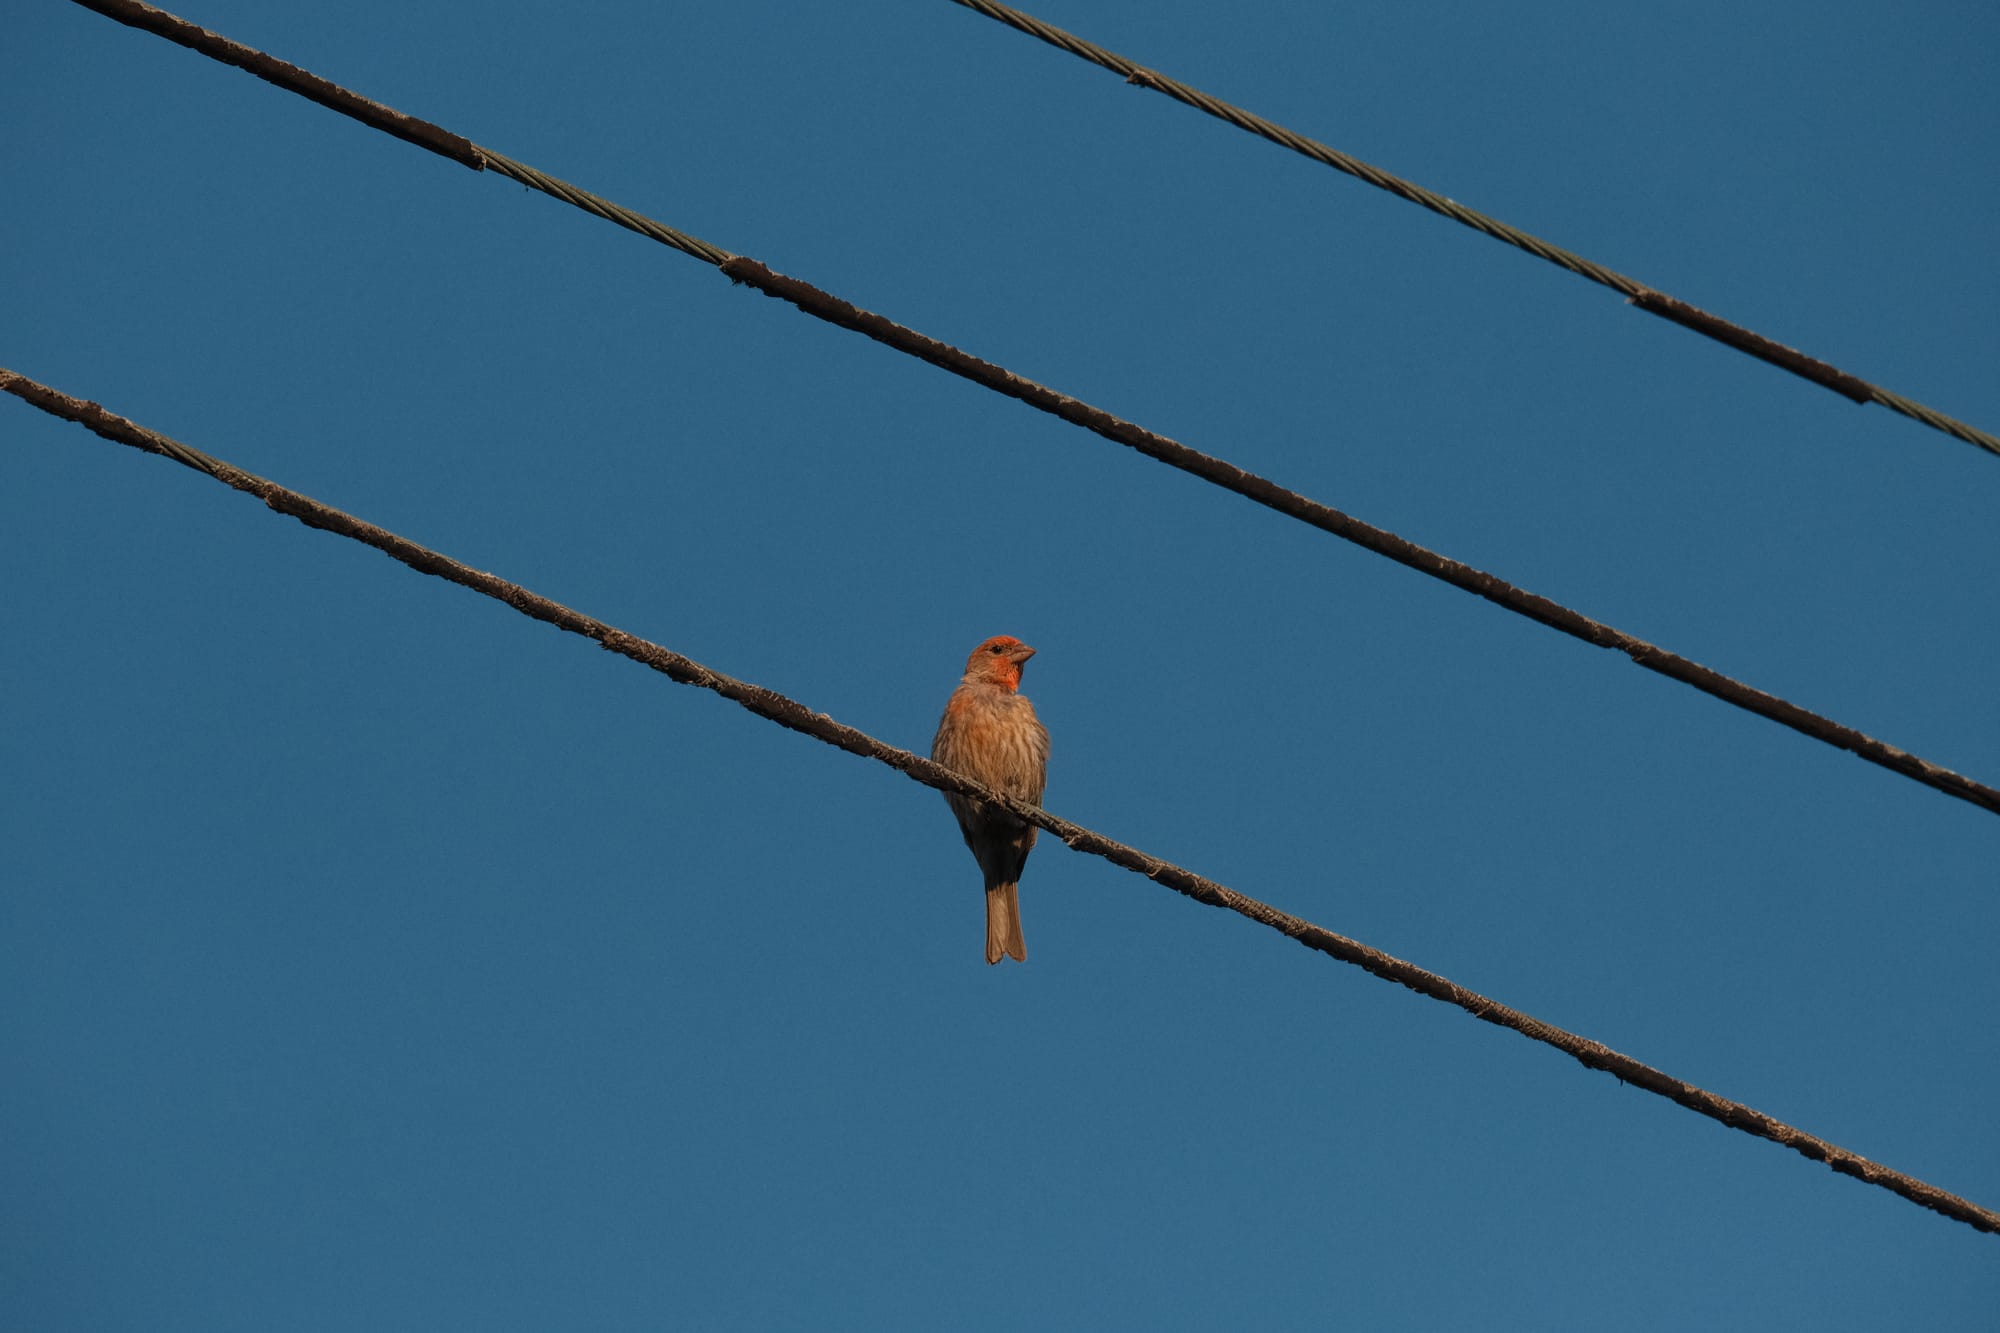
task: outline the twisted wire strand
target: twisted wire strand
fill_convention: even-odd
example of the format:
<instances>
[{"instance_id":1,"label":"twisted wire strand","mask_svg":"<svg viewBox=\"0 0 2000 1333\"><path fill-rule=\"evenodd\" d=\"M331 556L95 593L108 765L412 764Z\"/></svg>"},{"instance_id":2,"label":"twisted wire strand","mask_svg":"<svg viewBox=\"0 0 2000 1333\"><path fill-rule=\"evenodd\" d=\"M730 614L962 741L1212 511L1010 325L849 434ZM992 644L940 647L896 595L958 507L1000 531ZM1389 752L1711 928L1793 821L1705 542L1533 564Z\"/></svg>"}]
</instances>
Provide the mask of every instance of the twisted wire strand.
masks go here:
<instances>
[{"instance_id":1,"label":"twisted wire strand","mask_svg":"<svg viewBox=\"0 0 2000 1333\"><path fill-rule=\"evenodd\" d=\"M486 167L592 214L715 266L721 266L734 257L730 253L699 239L489 149L479 148Z\"/></svg>"},{"instance_id":2,"label":"twisted wire strand","mask_svg":"<svg viewBox=\"0 0 2000 1333\"><path fill-rule=\"evenodd\" d=\"M742 256L730 253L413 117L409 117L134 0L74 0L78 4L209 54L217 42L224 48L217 57L288 89L300 77L313 80L312 99L379 128L383 113L397 118L401 137L480 170L490 169L715 266L734 281L786 301L807 314L863 335L1075 425L1585 642L1624 653L1636 664L1998 815L2000 790L1943 767L1379 528L1261 477L917 332Z\"/></svg>"},{"instance_id":3,"label":"twisted wire strand","mask_svg":"<svg viewBox=\"0 0 2000 1333\"><path fill-rule=\"evenodd\" d=\"M1763 1138L1988 1234L2000 1234L2000 1213L1860 1156L1782 1121L1664 1073L1599 1043L1523 1013L1441 976L1011 797L831 718L777 692L736 679L665 648L241 469L10 370L0 368L0 388L53 415L82 425L104 439L181 462L307 525L363 543L422 573L439 577L509 605L521 614L586 637L679 683L713 691L758 716L846 751L887 765L926 786L996 804L1057 837L1074 850L1103 858L1208 906L1226 909L1283 934L1311 949L1561 1051L1582 1063L1740 1131Z\"/></svg>"},{"instance_id":4,"label":"twisted wire strand","mask_svg":"<svg viewBox=\"0 0 2000 1333\"><path fill-rule=\"evenodd\" d=\"M1193 108L1625 295L1631 304L1819 384L1858 403L1874 402L1992 454L2000 455L2000 438L1644 285L1638 281L1202 91L995 0L951 0L960 5Z\"/></svg>"}]
</instances>

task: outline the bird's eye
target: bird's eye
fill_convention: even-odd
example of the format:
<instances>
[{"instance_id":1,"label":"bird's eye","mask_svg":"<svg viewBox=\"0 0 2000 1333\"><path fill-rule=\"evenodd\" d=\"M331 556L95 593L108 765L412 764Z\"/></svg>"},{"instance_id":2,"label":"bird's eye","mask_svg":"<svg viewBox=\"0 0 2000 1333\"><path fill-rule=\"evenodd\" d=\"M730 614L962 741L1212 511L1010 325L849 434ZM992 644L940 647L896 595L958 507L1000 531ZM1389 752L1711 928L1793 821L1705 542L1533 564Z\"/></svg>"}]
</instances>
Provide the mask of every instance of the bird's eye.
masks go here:
<instances>
[{"instance_id":1,"label":"bird's eye","mask_svg":"<svg viewBox=\"0 0 2000 1333\"><path fill-rule=\"evenodd\" d=\"M994 644L989 646L989 651L995 655L1000 655L1003 651L1002 645Z\"/></svg>"}]
</instances>

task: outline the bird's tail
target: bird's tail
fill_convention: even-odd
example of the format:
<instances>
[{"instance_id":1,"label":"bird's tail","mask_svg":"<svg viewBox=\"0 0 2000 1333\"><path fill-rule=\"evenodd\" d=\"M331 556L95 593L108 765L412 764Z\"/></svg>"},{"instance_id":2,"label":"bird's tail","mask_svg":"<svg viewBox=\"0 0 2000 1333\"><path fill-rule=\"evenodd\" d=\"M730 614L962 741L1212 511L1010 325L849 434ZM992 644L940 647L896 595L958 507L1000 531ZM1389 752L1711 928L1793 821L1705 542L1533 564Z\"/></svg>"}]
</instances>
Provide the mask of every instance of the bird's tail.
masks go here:
<instances>
[{"instance_id":1,"label":"bird's tail","mask_svg":"<svg viewBox=\"0 0 2000 1333\"><path fill-rule=\"evenodd\" d=\"M989 887L986 891L986 959L989 964L997 964L1004 955L1025 962L1025 948L1021 922L1017 883L1005 883Z\"/></svg>"}]
</instances>

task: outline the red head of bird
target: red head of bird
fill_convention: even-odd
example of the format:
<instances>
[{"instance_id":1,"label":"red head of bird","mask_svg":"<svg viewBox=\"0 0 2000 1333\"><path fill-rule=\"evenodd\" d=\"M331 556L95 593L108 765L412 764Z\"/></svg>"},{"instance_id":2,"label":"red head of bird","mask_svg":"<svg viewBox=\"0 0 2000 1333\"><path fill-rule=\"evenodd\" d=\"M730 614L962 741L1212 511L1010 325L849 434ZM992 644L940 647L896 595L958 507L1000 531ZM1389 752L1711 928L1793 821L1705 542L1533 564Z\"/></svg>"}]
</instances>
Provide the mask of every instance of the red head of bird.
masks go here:
<instances>
[{"instance_id":1,"label":"red head of bird","mask_svg":"<svg viewBox=\"0 0 2000 1333\"><path fill-rule=\"evenodd\" d=\"M965 675L967 682L992 684L1013 693L1018 690L1025 662L1035 654L1036 650L1012 636L1002 635L987 639L975 649L968 660Z\"/></svg>"}]
</instances>

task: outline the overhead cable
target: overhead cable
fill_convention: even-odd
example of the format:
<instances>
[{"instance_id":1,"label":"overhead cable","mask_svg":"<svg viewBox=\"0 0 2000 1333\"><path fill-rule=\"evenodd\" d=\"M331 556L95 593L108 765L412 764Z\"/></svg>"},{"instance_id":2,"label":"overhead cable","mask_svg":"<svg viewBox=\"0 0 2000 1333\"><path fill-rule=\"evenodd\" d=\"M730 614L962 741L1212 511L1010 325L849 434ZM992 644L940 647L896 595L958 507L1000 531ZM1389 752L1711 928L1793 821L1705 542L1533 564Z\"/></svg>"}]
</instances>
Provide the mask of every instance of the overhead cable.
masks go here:
<instances>
[{"instance_id":1,"label":"overhead cable","mask_svg":"<svg viewBox=\"0 0 2000 1333\"><path fill-rule=\"evenodd\" d=\"M1581 1063L1741 1131L1769 1140L1986 1233L2000 1234L2000 1214L1855 1154L1782 1121L1673 1077L1596 1042L1549 1024L1463 987L1437 974L1324 928L971 780L914 753L894 747L777 692L727 676L683 656L296 492L10 370L0 368L0 389L116 443L178 461L313 527L363 543L424 574L440 577L507 604L526 616L586 637L681 684L707 689L764 718L859 756L888 765L926 786L995 804L1059 838L1072 849L1110 861L1204 904L1233 911L1296 940L1307 947L1562 1051Z\"/></svg>"},{"instance_id":2,"label":"overhead cable","mask_svg":"<svg viewBox=\"0 0 2000 1333\"><path fill-rule=\"evenodd\" d=\"M1124 77L1128 83L1160 92L1175 100L1623 294L1631 304L1819 384L1860 404L1875 402L1990 453L2000 454L2000 438L1848 373L1482 213L1160 73L995 0L951 0L956 3Z\"/></svg>"},{"instance_id":3,"label":"overhead cable","mask_svg":"<svg viewBox=\"0 0 2000 1333\"><path fill-rule=\"evenodd\" d=\"M1623 652L1637 664L1937 790L2000 815L2000 791L1761 690L1239 468L786 276L422 121L411 118L136 0L74 0L79 4L247 70L288 89L299 76L312 81L312 99L375 126L384 114L399 117L400 137L477 169L490 169L715 266L731 279L786 301L816 318L850 329L1336 536L1595 646Z\"/></svg>"}]
</instances>

